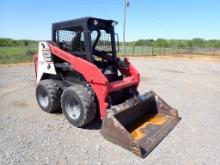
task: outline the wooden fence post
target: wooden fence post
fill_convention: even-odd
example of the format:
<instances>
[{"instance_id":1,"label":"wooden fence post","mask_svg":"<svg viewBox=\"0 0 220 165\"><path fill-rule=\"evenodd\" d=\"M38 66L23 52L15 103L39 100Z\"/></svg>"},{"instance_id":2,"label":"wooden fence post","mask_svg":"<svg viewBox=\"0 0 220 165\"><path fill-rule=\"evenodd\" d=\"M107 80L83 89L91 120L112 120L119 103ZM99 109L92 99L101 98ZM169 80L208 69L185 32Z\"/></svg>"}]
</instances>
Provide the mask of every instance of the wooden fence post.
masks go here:
<instances>
[{"instance_id":1,"label":"wooden fence post","mask_svg":"<svg viewBox=\"0 0 220 165\"><path fill-rule=\"evenodd\" d=\"M214 57L215 53L215 47L213 48L212 57Z\"/></svg>"},{"instance_id":2,"label":"wooden fence post","mask_svg":"<svg viewBox=\"0 0 220 165\"><path fill-rule=\"evenodd\" d=\"M135 53L135 46L133 46L133 57Z\"/></svg>"},{"instance_id":3,"label":"wooden fence post","mask_svg":"<svg viewBox=\"0 0 220 165\"><path fill-rule=\"evenodd\" d=\"M194 48L192 46L191 58L193 58Z\"/></svg>"},{"instance_id":4,"label":"wooden fence post","mask_svg":"<svg viewBox=\"0 0 220 165\"><path fill-rule=\"evenodd\" d=\"M29 57L29 62L33 61L32 60L31 55L30 51L31 53L31 49L30 46L27 46L27 54ZM30 53L30 54L29 55L29 53Z\"/></svg>"},{"instance_id":5,"label":"wooden fence post","mask_svg":"<svg viewBox=\"0 0 220 165\"><path fill-rule=\"evenodd\" d=\"M177 48L177 57L179 54L179 48Z\"/></svg>"},{"instance_id":6,"label":"wooden fence post","mask_svg":"<svg viewBox=\"0 0 220 165\"><path fill-rule=\"evenodd\" d=\"M143 44L141 47L141 56L143 56Z\"/></svg>"},{"instance_id":7,"label":"wooden fence post","mask_svg":"<svg viewBox=\"0 0 220 165\"><path fill-rule=\"evenodd\" d=\"M152 46L152 56L154 56L154 51Z\"/></svg>"}]
</instances>

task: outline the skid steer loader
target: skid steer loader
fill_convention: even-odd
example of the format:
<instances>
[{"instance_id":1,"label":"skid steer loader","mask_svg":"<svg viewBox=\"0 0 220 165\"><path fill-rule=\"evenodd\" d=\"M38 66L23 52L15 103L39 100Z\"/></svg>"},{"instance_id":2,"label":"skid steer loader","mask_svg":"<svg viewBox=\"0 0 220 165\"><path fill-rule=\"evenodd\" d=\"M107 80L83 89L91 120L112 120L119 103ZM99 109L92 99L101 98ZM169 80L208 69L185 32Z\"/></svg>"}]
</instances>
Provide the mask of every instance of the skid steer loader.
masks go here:
<instances>
[{"instance_id":1,"label":"skid steer loader","mask_svg":"<svg viewBox=\"0 0 220 165\"><path fill-rule=\"evenodd\" d=\"M36 98L41 110L51 113L61 110L68 121L76 127L82 127L88 124L98 115L102 120L102 127L100 131L104 138L129 150L140 157L144 157L149 154L158 143L173 129L180 119L176 110L168 105L156 94L152 90L140 96L137 89L140 81L140 76L138 72L127 58L121 59L116 56L119 47L118 36L114 31L114 27L117 23L116 21L99 19L98 18L86 17L52 24L52 41L40 42L38 54L34 56L36 80L37 81L36 94Z\"/></svg>"}]
</instances>

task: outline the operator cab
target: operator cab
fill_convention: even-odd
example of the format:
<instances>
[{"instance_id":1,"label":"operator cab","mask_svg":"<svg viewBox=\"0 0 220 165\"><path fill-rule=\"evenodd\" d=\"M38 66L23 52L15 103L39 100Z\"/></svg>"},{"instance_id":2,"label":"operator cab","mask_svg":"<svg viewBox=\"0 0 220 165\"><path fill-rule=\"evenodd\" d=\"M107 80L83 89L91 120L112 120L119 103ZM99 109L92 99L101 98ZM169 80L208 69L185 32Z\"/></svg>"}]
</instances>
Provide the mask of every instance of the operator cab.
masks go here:
<instances>
[{"instance_id":1,"label":"operator cab","mask_svg":"<svg viewBox=\"0 0 220 165\"><path fill-rule=\"evenodd\" d=\"M89 17L81 18L62 22L54 23L52 26L52 41L60 48L74 55L84 59L94 64L99 68L109 81L115 81L123 78L118 75L118 71L116 61L117 63L116 50L116 46L118 46L118 42L119 41L115 42L115 37L116 35L114 31L114 27L118 22L111 20L106 20L95 18Z\"/></svg>"}]
</instances>

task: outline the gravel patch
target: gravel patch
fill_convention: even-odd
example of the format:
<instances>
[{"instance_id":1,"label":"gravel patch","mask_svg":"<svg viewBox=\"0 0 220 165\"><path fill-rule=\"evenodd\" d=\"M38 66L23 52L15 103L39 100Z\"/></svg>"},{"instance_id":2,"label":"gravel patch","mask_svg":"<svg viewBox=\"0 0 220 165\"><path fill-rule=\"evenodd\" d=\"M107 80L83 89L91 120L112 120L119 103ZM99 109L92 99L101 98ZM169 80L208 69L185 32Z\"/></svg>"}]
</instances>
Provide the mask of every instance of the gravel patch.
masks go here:
<instances>
[{"instance_id":1,"label":"gravel patch","mask_svg":"<svg viewBox=\"0 0 220 165\"><path fill-rule=\"evenodd\" d=\"M216 165L220 164L220 145L219 141L220 137L220 62L188 60L182 61L177 59L173 60L163 59L132 59L131 61L141 73L141 83L139 88L141 93L148 90L153 90L172 106L178 110L182 120L175 128L145 159L139 158L127 151L105 140L99 132L100 122L94 122L86 128L82 129L74 127L67 122L62 114L48 114L40 110L35 99L35 81L33 65L29 64L9 67L5 66L0 68L0 154L0 165L11 164L101 164L105 165L112 164L184 164L199 164L209 164Z\"/></svg>"}]
</instances>

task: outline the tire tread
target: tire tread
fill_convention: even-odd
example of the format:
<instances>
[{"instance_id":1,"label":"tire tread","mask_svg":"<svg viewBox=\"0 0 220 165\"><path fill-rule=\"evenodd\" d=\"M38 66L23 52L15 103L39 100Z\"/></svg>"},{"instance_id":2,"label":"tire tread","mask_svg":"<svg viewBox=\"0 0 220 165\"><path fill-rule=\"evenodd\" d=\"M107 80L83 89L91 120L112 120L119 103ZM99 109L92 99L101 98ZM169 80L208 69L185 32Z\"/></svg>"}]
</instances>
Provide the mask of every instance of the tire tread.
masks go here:
<instances>
[{"instance_id":1,"label":"tire tread","mask_svg":"<svg viewBox=\"0 0 220 165\"><path fill-rule=\"evenodd\" d=\"M76 126L78 127L82 127L88 124L95 118L96 112L96 104L95 95L91 90L89 87L77 84L67 88L66 90L71 90L75 92L77 94L81 101L83 107L84 113L83 117L82 118L77 124ZM61 101L64 97L65 91L64 91L61 97Z\"/></svg>"},{"instance_id":2,"label":"tire tread","mask_svg":"<svg viewBox=\"0 0 220 165\"><path fill-rule=\"evenodd\" d=\"M40 85L44 86L47 90L49 98L50 98L51 106L46 109L47 110L43 109L43 110L47 112L52 113L61 111L61 105L60 100L62 91L60 86L58 82L57 82L58 80L51 79L48 79L40 81L38 85Z\"/></svg>"}]
</instances>

